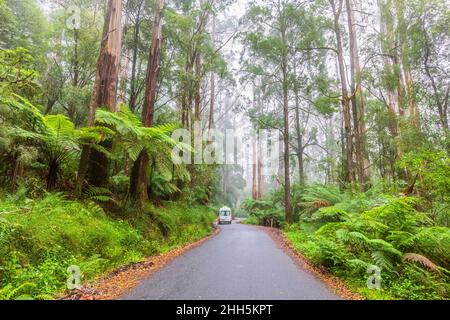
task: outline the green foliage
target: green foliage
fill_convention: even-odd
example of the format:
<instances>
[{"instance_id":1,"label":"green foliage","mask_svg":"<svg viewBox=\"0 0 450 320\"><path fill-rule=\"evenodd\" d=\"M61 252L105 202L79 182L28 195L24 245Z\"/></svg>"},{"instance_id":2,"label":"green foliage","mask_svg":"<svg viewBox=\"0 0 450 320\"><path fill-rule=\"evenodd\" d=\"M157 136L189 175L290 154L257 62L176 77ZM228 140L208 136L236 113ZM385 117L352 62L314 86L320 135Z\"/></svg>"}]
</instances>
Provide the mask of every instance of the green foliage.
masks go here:
<instances>
[{"instance_id":1,"label":"green foliage","mask_svg":"<svg viewBox=\"0 0 450 320\"><path fill-rule=\"evenodd\" d=\"M16 48L18 49L0 50L0 93L10 92L18 94L22 94L30 96L38 92L39 90L36 80L38 73L32 69L32 62L33 60L29 52L23 48Z\"/></svg>"},{"instance_id":2,"label":"green foliage","mask_svg":"<svg viewBox=\"0 0 450 320\"><path fill-rule=\"evenodd\" d=\"M135 217L129 221L113 219L107 216L100 207L91 202L81 202L66 200L62 194L46 194L42 199L32 200L19 195L0 200L0 289L0 299L48 298L64 289L68 277L67 268L71 265L79 265L82 273L82 282L88 281L101 274L123 265L140 261L147 255L156 254L205 236L212 230L212 222L215 218L214 211L206 207L188 207L170 203L160 208L148 207L141 216Z\"/></svg>"},{"instance_id":3,"label":"green foliage","mask_svg":"<svg viewBox=\"0 0 450 320\"><path fill-rule=\"evenodd\" d=\"M359 283L360 292L368 297L374 298L373 294L364 289L367 268L373 264L382 269L382 291L380 297L388 296L404 299L445 299L450 293L445 283L448 282L448 273L450 245L450 230L446 227L432 226L435 222L427 215L416 210L422 203L418 198L406 197L395 198L386 196L382 199L375 194L371 202L366 198L370 192L364 196L366 205L358 206L348 205L362 196L348 197L332 206L317 208L310 218L285 229L285 233L297 249L317 263L327 266L335 274L343 277L350 283ZM346 212L340 208L346 208L351 210Z\"/></svg>"},{"instance_id":4,"label":"green foliage","mask_svg":"<svg viewBox=\"0 0 450 320\"><path fill-rule=\"evenodd\" d=\"M331 116L335 113L337 109L339 104L339 100L335 98L323 97L318 97L314 102L314 106L317 110L317 111L326 116Z\"/></svg>"},{"instance_id":5,"label":"green foliage","mask_svg":"<svg viewBox=\"0 0 450 320\"><path fill-rule=\"evenodd\" d=\"M251 218L248 223L250 223L256 220L258 221L258 224L269 226L278 226L284 223L284 214L282 208L276 205L276 202L270 199L266 200L255 200L250 198L245 200L242 204L242 209L248 213Z\"/></svg>"},{"instance_id":6,"label":"green foliage","mask_svg":"<svg viewBox=\"0 0 450 320\"><path fill-rule=\"evenodd\" d=\"M255 225L260 225L260 222L258 218L254 215L249 215L251 216L246 217L244 221L243 222L244 224Z\"/></svg>"},{"instance_id":7,"label":"green foliage","mask_svg":"<svg viewBox=\"0 0 450 320\"><path fill-rule=\"evenodd\" d=\"M324 207L313 213L311 220L315 221L330 222L337 222L346 220L348 216L348 213L335 207Z\"/></svg>"},{"instance_id":8,"label":"green foliage","mask_svg":"<svg viewBox=\"0 0 450 320\"><path fill-rule=\"evenodd\" d=\"M20 285L19 287L15 288L10 284L9 284L3 288L0 288L0 300L52 300L53 298L52 296L43 294L33 296L25 292L29 292L32 288L36 287L36 284L27 282Z\"/></svg>"},{"instance_id":9,"label":"green foliage","mask_svg":"<svg viewBox=\"0 0 450 320\"><path fill-rule=\"evenodd\" d=\"M116 133L116 146L125 152L131 160L135 161L143 150L154 153L158 153L163 151L165 155L170 154L173 147L178 144L168 135L174 130L178 128L179 124L166 124L155 127L144 127L138 117L133 114L128 108L122 106L119 112L112 112L102 109L96 110L96 121L101 124L107 127L113 128Z\"/></svg>"},{"instance_id":10,"label":"green foliage","mask_svg":"<svg viewBox=\"0 0 450 320\"><path fill-rule=\"evenodd\" d=\"M143 213L145 217L145 226L141 226L146 234L152 234L155 230L155 226L161 240L161 250L166 251L178 245L197 240L207 235L212 229L212 222L216 219L215 211L211 208L203 206L192 206L168 202L165 207L155 207L149 204L144 209Z\"/></svg>"},{"instance_id":11,"label":"green foliage","mask_svg":"<svg viewBox=\"0 0 450 320\"><path fill-rule=\"evenodd\" d=\"M418 193L422 196L428 199L434 199L447 204L447 209L450 210L448 206L450 202L450 157L444 152L425 149L421 149L409 153L408 152L399 163L399 167L409 171L413 177L417 176L416 187Z\"/></svg>"},{"instance_id":12,"label":"green foliage","mask_svg":"<svg viewBox=\"0 0 450 320\"><path fill-rule=\"evenodd\" d=\"M43 116L37 107L32 104L26 99L18 95L0 97L0 102L3 106L0 110L0 118L4 120L6 126L0 137L6 150L15 162L26 164L25 159L30 166L45 168L46 189L50 190L57 186L57 180L63 173L65 169L70 173L74 172L77 165L78 156L82 145L88 145L107 153L98 143L106 136L113 133L106 127L97 127L76 129L74 124L64 115L51 115ZM33 160L32 153L35 149L36 155Z\"/></svg>"},{"instance_id":13,"label":"green foliage","mask_svg":"<svg viewBox=\"0 0 450 320\"><path fill-rule=\"evenodd\" d=\"M43 63L48 47L48 37L47 39L48 24L47 20L39 3L35 0L4 0L0 2L0 13L5 17L8 24L6 30L0 27L0 41L1 49L15 49L21 47L27 49L35 58L35 68L41 67L40 63Z\"/></svg>"},{"instance_id":14,"label":"green foliage","mask_svg":"<svg viewBox=\"0 0 450 320\"><path fill-rule=\"evenodd\" d=\"M342 202L344 196L340 191L338 187L326 185L322 185L316 184L318 185L314 185L306 187L303 195L302 195L304 206L311 206L319 208L320 207L333 205L337 203Z\"/></svg>"}]
</instances>

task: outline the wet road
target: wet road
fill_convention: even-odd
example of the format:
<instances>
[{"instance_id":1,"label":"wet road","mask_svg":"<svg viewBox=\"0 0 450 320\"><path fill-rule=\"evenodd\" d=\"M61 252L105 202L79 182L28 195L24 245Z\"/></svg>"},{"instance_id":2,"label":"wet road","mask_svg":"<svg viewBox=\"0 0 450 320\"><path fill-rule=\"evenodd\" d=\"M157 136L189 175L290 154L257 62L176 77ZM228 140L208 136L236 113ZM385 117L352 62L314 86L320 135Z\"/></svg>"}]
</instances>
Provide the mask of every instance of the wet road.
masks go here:
<instances>
[{"instance_id":1,"label":"wet road","mask_svg":"<svg viewBox=\"0 0 450 320\"><path fill-rule=\"evenodd\" d=\"M182 300L190 300L207 299L211 300L254 299L269 300L290 299L340 299L333 294L326 285L309 273L299 268L295 263L272 239L267 233L256 227L239 224L221 226L221 232L215 237L195 248L176 258L165 267L146 279L132 291L125 295L121 299Z\"/></svg>"}]
</instances>

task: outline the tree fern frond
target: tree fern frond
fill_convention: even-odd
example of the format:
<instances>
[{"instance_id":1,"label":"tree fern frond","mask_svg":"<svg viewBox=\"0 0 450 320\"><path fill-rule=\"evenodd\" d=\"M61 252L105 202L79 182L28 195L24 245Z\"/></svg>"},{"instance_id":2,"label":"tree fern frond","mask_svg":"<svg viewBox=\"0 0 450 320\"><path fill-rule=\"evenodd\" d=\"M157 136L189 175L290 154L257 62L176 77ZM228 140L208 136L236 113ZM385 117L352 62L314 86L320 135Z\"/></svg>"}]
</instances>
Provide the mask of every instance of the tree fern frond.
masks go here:
<instances>
[{"instance_id":1,"label":"tree fern frond","mask_svg":"<svg viewBox=\"0 0 450 320\"><path fill-rule=\"evenodd\" d=\"M75 126L71 120L67 117L63 115L59 114L57 115L48 115L44 117L44 123L45 123L49 130L53 131L54 134L59 137L68 136L72 136L75 129Z\"/></svg>"}]
</instances>

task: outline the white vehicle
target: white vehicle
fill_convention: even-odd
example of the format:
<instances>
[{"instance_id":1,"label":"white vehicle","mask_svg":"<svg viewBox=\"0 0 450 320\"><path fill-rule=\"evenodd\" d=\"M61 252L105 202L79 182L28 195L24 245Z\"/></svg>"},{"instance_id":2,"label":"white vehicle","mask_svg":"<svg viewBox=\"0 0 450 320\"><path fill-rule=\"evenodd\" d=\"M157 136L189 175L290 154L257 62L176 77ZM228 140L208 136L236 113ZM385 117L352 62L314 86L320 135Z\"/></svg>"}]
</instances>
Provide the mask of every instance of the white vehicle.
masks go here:
<instances>
[{"instance_id":1,"label":"white vehicle","mask_svg":"<svg viewBox=\"0 0 450 320\"><path fill-rule=\"evenodd\" d=\"M227 207L222 207L219 211L219 215L218 224L232 224L232 216L231 209Z\"/></svg>"}]
</instances>

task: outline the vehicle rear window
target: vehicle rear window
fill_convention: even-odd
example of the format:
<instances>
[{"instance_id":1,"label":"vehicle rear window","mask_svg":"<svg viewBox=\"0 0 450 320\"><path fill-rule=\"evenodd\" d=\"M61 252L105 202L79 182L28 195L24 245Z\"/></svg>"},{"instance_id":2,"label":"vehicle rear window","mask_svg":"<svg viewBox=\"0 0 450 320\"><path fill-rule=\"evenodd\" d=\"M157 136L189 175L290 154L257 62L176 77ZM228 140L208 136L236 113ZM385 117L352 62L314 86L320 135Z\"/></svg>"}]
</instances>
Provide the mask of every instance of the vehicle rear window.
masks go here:
<instances>
[{"instance_id":1,"label":"vehicle rear window","mask_svg":"<svg viewBox=\"0 0 450 320\"><path fill-rule=\"evenodd\" d=\"M230 212L226 211L221 211L220 214L222 216L229 216L230 214Z\"/></svg>"}]
</instances>

